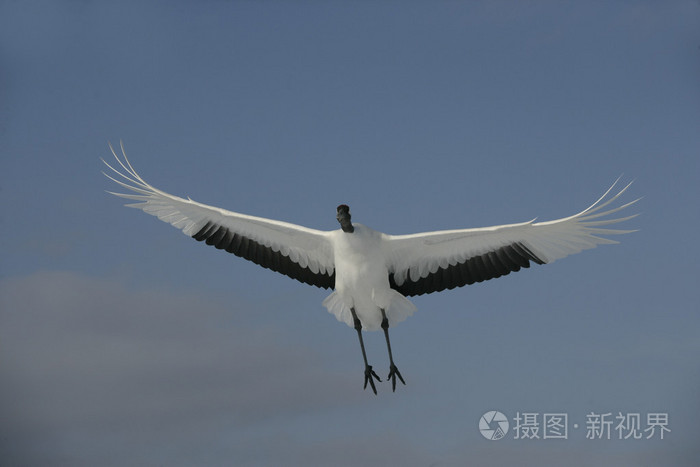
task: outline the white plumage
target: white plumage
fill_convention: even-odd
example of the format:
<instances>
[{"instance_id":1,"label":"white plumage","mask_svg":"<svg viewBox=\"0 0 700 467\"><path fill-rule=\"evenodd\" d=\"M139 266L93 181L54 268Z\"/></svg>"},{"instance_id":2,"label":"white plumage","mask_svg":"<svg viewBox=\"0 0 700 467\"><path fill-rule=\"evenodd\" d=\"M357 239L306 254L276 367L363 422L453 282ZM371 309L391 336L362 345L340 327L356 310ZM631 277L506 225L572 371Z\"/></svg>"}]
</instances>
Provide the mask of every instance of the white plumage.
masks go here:
<instances>
[{"instance_id":1,"label":"white plumage","mask_svg":"<svg viewBox=\"0 0 700 467\"><path fill-rule=\"evenodd\" d=\"M636 200L605 210L625 192L629 184L610 197L614 185L590 207L572 216L548 222L527 222L482 228L452 230L403 235L387 235L351 221L349 209L345 204L338 207L338 219L343 229L322 231L285 222L236 213L168 194L148 184L135 171L122 150L123 162L109 145L122 171L104 162L116 175L104 174L131 193L109 193L138 202L127 205L138 208L179 229L189 236L311 285L335 290L322 304L339 320L357 329L365 361L365 388L368 382L376 394L373 378L379 379L367 363L361 331L383 328L389 349L392 385L395 389L395 378L403 379L394 364L387 329L413 314L415 307L406 297L448 289L498 277L528 266L530 262L544 264L601 244L618 243L600 235L622 234L634 231L611 229L606 227L635 217L610 218L611 215L632 205Z\"/></svg>"}]
</instances>

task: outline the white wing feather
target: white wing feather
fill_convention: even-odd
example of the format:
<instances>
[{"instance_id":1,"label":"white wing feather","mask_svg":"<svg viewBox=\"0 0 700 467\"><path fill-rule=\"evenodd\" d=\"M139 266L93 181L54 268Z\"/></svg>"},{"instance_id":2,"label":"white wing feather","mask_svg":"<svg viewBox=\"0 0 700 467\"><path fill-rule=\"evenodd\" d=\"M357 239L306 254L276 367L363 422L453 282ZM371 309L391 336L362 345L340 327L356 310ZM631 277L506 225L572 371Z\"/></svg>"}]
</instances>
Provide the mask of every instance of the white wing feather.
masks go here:
<instances>
[{"instance_id":1,"label":"white wing feather","mask_svg":"<svg viewBox=\"0 0 700 467\"><path fill-rule=\"evenodd\" d=\"M412 281L416 281L450 265L461 263L468 259L517 242L525 246L543 262L548 263L586 249L593 248L599 244L619 243L600 236L628 233L635 230L619 230L600 227L632 219L637 214L621 218L605 219L605 217L622 210L635 203L638 199L617 207L601 212L601 210L619 198L631 184L627 185L615 195L606 200L617 181L593 205L575 215L552 221L535 223L534 220L527 222L482 228L430 232L408 235L386 236L389 246L388 259L389 271L393 273L396 284L403 284L408 274Z\"/></svg>"},{"instance_id":2,"label":"white wing feather","mask_svg":"<svg viewBox=\"0 0 700 467\"><path fill-rule=\"evenodd\" d=\"M333 250L328 237L329 232L312 229L290 223L237 213L171 195L148 184L134 169L126 157L123 147L120 143L123 161L119 158L110 143L110 148L122 171L118 170L103 160L105 164L122 180L104 172L103 174L124 188L128 189L131 193L109 193L124 198L139 201L126 206L138 208L179 229L188 236L193 236L209 222L223 226L238 234L249 238L286 256L302 267L307 267L314 273L332 274L334 270Z\"/></svg>"}]
</instances>

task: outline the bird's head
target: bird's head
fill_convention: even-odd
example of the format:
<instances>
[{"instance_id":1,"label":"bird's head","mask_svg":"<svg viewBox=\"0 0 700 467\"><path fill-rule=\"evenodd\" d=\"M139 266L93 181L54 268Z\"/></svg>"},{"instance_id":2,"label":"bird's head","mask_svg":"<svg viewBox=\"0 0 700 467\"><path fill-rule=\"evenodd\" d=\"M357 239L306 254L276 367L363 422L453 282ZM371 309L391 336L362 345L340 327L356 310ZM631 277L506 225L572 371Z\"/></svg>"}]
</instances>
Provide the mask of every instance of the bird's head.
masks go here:
<instances>
[{"instance_id":1,"label":"bird's head","mask_svg":"<svg viewBox=\"0 0 700 467\"><path fill-rule=\"evenodd\" d=\"M341 226L342 230L347 233L351 233L355 230L351 222L351 216L349 206L342 204L337 207L337 215L336 217Z\"/></svg>"}]
</instances>

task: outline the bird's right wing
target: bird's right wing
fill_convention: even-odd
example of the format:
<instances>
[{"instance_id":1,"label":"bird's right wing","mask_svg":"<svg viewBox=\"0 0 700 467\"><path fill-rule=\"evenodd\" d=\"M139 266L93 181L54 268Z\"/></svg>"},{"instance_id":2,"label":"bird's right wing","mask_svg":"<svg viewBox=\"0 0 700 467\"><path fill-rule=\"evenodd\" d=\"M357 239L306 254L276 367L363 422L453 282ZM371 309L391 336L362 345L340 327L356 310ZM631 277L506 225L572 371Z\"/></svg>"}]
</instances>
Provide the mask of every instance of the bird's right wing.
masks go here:
<instances>
[{"instance_id":1,"label":"bird's right wing","mask_svg":"<svg viewBox=\"0 0 700 467\"><path fill-rule=\"evenodd\" d=\"M618 243L603 236L627 233L634 230L621 230L604 227L636 217L609 218L610 215L626 208L638 200L607 210L603 210L622 195L629 185L613 196L608 198L614 184L596 203L579 213L569 217L546 222L530 222L481 228L441 231L408 235L386 236L389 246L388 258L391 286L405 296L424 294L462 286L502 276L529 266L530 261L540 264L545 264L600 244Z\"/></svg>"},{"instance_id":2,"label":"bird's right wing","mask_svg":"<svg viewBox=\"0 0 700 467\"><path fill-rule=\"evenodd\" d=\"M236 255L305 283L323 288L335 288L335 271L333 251L329 238L329 232L312 229L285 222L240 214L168 194L150 185L139 176L127 159L122 145L123 162L109 145L122 171L116 169L103 160L114 173L115 177L103 172L109 178L132 193L109 193L139 202L126 206L138 208L179 229L194 239Z\"/></svg>"}]
</instances>

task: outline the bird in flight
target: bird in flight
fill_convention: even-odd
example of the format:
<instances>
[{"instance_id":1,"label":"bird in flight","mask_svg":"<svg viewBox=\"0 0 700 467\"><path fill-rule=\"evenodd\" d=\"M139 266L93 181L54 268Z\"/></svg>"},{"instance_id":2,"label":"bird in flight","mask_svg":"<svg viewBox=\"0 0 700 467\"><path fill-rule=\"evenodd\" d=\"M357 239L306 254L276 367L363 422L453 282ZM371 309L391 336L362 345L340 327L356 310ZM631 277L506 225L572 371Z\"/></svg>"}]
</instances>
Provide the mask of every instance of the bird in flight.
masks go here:
<instances>
[{"instance_id":1,"label":"bird in flight","mask_svg":"<svg viewBox=\"0 0 700 467\"><path fill-rule=\"evenodd\" d=\"M612 190L617 181L590 207L572 216L546 222L527 222L480 228L448 230L405 235L389 235L352 221L350 209L345 203L337 206L336 217L341 229L330 231L317 230L285 222L237 213L168 194L148 184L134 169L127 158L121 144L121 159L110 144L110 149L118 163L113 166L102 159L113 174L102 173L130 193L108 193L138 202L126 206L138 208L177 228L190 237L310 285L335 290L322 302L328 311L357 331L364 362L364 389L369 385L376 395L375 380L382 381L367 360L362 331L383 330L389 357L389 375L394 392L397 379L405 385L405 381L394 362L388 330L417 310L406 297L442 291L500 277L530 266L530 262L543 265L601 244L618 243L603 236L633 232L605 227L637 216L609 217L633 204L639 199L614 207L608 207L623 194L631 183L615 194Z\"/></svg>"}]
</instances>

